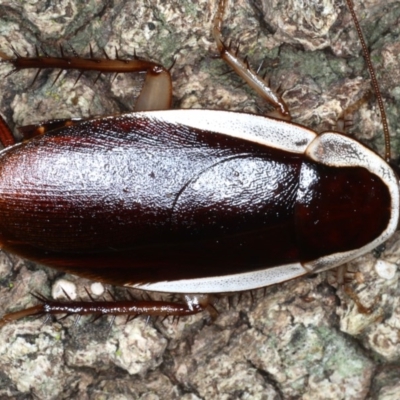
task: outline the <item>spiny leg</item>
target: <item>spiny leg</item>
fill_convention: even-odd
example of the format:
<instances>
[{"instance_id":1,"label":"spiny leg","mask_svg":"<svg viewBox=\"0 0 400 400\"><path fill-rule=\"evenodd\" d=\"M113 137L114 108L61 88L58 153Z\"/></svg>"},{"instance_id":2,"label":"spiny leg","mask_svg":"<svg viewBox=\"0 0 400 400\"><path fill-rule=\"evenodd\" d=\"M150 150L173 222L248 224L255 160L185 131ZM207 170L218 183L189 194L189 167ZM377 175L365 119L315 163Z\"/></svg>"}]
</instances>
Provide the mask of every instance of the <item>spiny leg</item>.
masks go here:
<instances>
[{"instance_id":1,"label":"spiny leg","mask_svg":"<svg viewBox=\"0 0 400 400\"><path fill-rule=\"evenodd\" d=\"M97 71L100 73L119 73L146 72L146 77L141 91L135 105L135 111L148 111L170 109L172 102L172 82L169 70L165 68L161 65L150 61L142 60L136 57L132 60L123 60L118 57L116 59L104 58L94 58L91 50L91 58L85 58L79 57L75 52L73 57L67 56L61 50L61 57L52 57L46 54L42 56L37 49L35 57L25 57L14 51L14 58L8 57L4 54L0 53L0 61L12 64L15 71L32 68L38 70L35 79L42 69L56 69L67 70L76 69L82 71ZM25 139L40 135L52 129L69 124L76 124L76 120L66 121L58 121L55 127L53 121L46 123L24 127L20 129ZM2 118L0 120L0 141L6 147L16 143L10 129Z\"/></svg>"},{"instance_id":2,"label":"spiny leg","mask_svg":"<svg viewBox=\"0 0 400 400\"><path fill-rule=\"evenodd\" d=\"M182 302L145 300L108 301L104 300L100 301L53 301L41 295L33 295L41 302L38 305L19 311L7 314L0 318L0 328L9 323L28 316L56 315L61 314L68 316L73 315L77 316L88 315L92 315L100 317L109 315L113 316L122 315L130 319L139 315L169 317L169 316L180 317L197 314L207 309L212 317L216 317L216 311L211 302L211 297L207 295L184 295Z\"/></svg>"},{"instance_id":3,"label":"spiny leg","mask_svg":"<svg viewBox=\"0 0 400 400\"><path fill-rule=\"evenodd\" d=\"M240 59L232 49L224 44L221 33L224 13L226 8L227 0L219 0L218 8L213 21L213 35L222 59L251 87L258 93L258 95L274 107L275 111L272 115L285 120L291 120L290 113L286 104L280 96L270 88L268 82L259 76L250 66L247 61Z\"/></svg>"},{"instance_id":4,"label":"spiny leg","mask_svg":"<svg viewBox=\"0 0 400 400\"><path fill-rule=\"evenodd\" d=\"M146 72L146 79L136 104L135 111L170 109L172 98L172 83L169 71L161 65L153 62L139 59L128 60L104 58L84 58L75 56L71 57L62 54L62 57L53 57L47 56L25 57L18 55L14 58L8 60L17 70L30 68L39 69L54 69L69 70L74 69L82 71L97 71L100 73L121 73Z\"/></svg>"}]
</instances>

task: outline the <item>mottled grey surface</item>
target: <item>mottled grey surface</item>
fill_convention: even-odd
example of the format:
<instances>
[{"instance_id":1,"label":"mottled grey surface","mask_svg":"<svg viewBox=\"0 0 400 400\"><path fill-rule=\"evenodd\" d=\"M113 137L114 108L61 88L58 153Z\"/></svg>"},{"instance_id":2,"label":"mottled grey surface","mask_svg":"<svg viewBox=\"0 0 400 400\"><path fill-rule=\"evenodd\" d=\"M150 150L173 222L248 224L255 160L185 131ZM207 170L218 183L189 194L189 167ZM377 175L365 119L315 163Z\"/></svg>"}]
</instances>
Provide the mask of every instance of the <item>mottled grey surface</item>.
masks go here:
<instances>
[{"instance_id":1,"label":"mottled grey surface","mask_svg":"<svg viewBox=\"0 0 400 400\"><path fill-rule=\"evenodd\" d=\"M221 313L215 322L208 324L205 315L148 324L141 318L127 324L118 317L110 332L106 318L90 324L85 317L75 326L71 319L44 325L41 320L26 319L4 327L0 332L0 399L7 399L213 399L398 399L400 391L400 296L399 283L400 236L396 235L378 252L361 257L348 265L351 279L344 285L338 285L335 273L331 272L274 286L254 294L254 299L248 294L230 303L223 297L216 306ZM210 108L264 112L265 106L233 74L223 74L228 70L218 58L210 32L215 1L144 0L140 1L100 1L62 0L57 2L0 0L0 51L11 56L10 43L21 53L33 53L35 44L56 55L59 44L69 43L81 54L87 54L89 43L99 52L104 48L111 55L117 47L120 56L139 55L170 66L176 58L172 72L174 83L174 107L179 108ZM263 60L272 85L283 93L295 121L320 131L332 127L344 110L365 96L366 100L353 114L352 134L382 152L382 129L374 95L369 98L370 84L352 22L342 0L322 0L310 2L295 0L234 0L227 14L224 35L235 43L240 39L240 51L255 67ZM43 72L34 86L29 88L35 72L23 71L4 78L11 67L4 63L0 67L0 110L12 128L47 119L111 114L131 109L137 89L135 77L119 75L114 81L106 77L93 84L95 76L88 73L74 86L77 72L67 72L52 86L56 73ZM394 158L399 156L400 66L400 1L378 0L357 1L356 10L368 39L390 122ZM16 310L36 302L28 292L37 291L49 296L53 284L61 277L76 283L78 294L85 298L84 286L90 288L91 282L58 273L0 253L0 292L2 311ZM377 256L385 263L377 265Z\"/></svg>"}]
</instances>

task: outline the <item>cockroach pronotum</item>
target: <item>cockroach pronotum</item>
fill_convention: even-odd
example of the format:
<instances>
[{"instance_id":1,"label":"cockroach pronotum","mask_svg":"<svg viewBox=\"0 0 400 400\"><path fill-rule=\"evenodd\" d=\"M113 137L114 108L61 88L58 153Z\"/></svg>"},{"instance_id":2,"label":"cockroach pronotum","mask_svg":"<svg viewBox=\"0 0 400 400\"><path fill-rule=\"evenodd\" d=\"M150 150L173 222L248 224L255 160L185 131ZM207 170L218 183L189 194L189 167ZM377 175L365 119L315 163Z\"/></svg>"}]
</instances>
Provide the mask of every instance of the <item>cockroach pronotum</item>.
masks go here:
<instances>
[{"instance_id":1,"label":"cockroach pronotum","mask_svg":"<svg viewBox=\"0 0 400 400\"><path fill-rule=\"evenodd\" d=\"M215 17L213 34L222 59L275 109L274 117L212 110L170 110L172 91L170 72L160 65L135 58L131 61L72 57L23 57L17 54L15 58L7 60L16 70L53 68L124 72L147 71L146 80L133 113L69 122L59 121L20 128L27 140L16 144L4 120L0 120L0 136L5 148L0 154L0 242L3 249L59 270L111 284L163 292L208 294L250 290L335 267L371 250L388 239L396 231L399 215L399 180L388 163L390 154L387 125L377 83L351 2L347 1L360 38L381 110L387 144L385 160L355 140L336 132L317 133L291 122L286 103L222 40L221 29L226 0L221 0ZM65 313L70 314L91 314L179 316L194 314L211 307L207 296L186 295L183 302L139 300L119 302L56 302L45 299L37 306L2 316L1 325L28 315Z\"/></svg>"}]
</instances>

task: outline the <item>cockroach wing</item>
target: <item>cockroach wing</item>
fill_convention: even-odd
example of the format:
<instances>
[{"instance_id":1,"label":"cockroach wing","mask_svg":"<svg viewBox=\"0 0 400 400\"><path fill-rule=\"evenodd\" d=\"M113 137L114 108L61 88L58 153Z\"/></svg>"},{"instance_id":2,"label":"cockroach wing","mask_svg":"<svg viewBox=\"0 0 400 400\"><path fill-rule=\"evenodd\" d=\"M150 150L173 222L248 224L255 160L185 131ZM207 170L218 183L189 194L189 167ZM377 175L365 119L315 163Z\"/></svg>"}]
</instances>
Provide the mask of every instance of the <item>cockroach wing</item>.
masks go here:
<instances>
[{"instance_id":1,"label":"cockroach wing","mask_svg":"<svg viewBox=\"0 0 400 400\"><path fill-rule=\"evenodd\" d=\"M0 152L0 241L3 248L60 270L119 285L138 285L156 290L179 292L220 292L255 288L299 276L315 268L329 267L348 258L336 256L379 241L382 234L387 237L397 217L391 211L396 203L395 193L379 175L360 164L347 166L332 165L306 152L319 139L315 133L298 125L254 115L208 110L179 110L136 113L85 121L70 127L55 130ZM308 208L317 207L334 232L318 231L318 248L313 248L310 234L302 230L317 224ZM353 209L356 201L359 207L355 219L359 237L348 241L337 239L339 229L347 229L349 207ZM369 232L368 214L370 201L382 211L379 223ZM354 189L359 184L368 195L368 201L363 201ZM337 189L334 183L336 178L353 190Z\"/></svg>"}]
</instances>

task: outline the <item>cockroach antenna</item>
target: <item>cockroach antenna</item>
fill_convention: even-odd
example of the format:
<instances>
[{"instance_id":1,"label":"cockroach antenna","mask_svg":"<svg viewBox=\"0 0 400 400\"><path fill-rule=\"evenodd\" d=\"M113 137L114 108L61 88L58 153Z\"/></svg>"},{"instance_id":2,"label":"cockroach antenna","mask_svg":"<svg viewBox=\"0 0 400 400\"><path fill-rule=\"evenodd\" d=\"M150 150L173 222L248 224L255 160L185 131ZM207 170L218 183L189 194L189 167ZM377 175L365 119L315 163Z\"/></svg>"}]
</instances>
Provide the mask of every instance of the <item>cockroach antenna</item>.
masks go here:
<instances>
[{"instance_id":1,"label":"cockroach antenna","mask_svg":"<svg viewBox=\"0 0 400 400\"><path fill-rule=\"evenodd\" d=\"M346 0L349 10L356 28L357 33L361 44L363 54L371 79L372 86L377 98L377 100L381 116L382 123L385 140L385 159L388 163L391 159L390 138L388 123L379 84L376 76L374 67L372 63L368 48L360 25L356 14L354 9L354 5L352 0Z\"/></svg>"}]
</instances>

